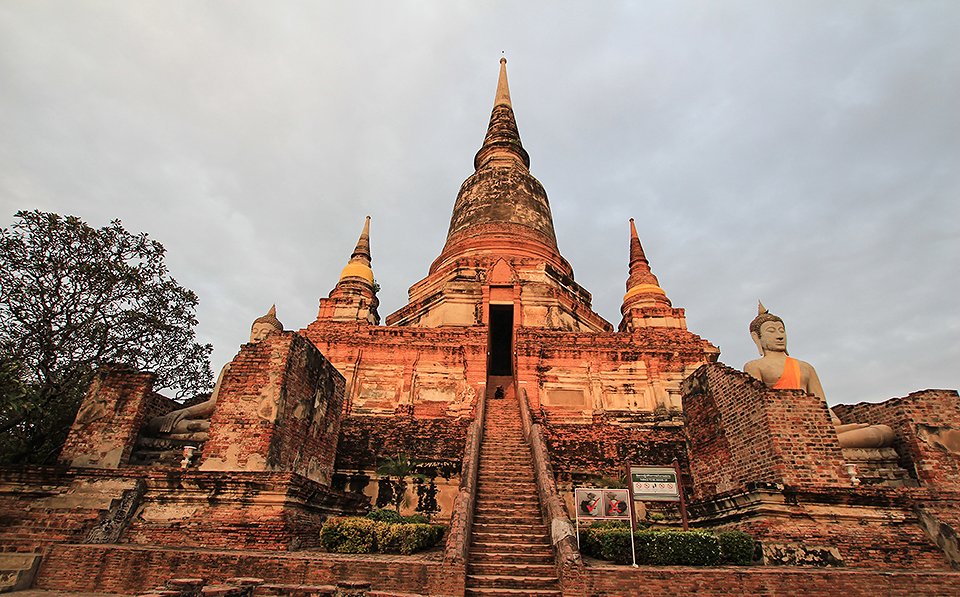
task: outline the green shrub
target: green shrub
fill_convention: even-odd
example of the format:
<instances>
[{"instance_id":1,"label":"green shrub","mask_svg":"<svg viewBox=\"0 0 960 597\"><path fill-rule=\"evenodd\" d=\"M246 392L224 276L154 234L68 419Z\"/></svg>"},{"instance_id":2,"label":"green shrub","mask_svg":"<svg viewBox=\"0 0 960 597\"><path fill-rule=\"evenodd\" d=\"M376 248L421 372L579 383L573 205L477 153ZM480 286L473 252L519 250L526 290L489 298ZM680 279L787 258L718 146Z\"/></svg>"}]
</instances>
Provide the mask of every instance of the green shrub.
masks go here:
<instances>
[{"instance_id":1,"label":"green shrub","mask_svg":"<svg viewBox=\"0 0 960 597\"><path fill-rule=\"evenodd\" d=\"M701 531L649 530L638 532L635 536L637 564L706 566L717 565L720 561L719 540L712 534Z\"/></svg>"},{"instance_id":2,"label":"green shrub","mask_svg":"<svg viewBox=\"0 0 960 597\"><path fill-rule=\"evenodd\" d=\"M397 511L390 509L373 509L364 517L370 520L389 523L399 523L403 521L403 516Z\"/></svg>"},{"instance_id":3,"label":"green shrub","mask_svg":"<svg viewBox=\"0 0 960 597\"><path fill-rule=\"evenodd\" d=\"M660 565L714 566L724 563L739 564L750 564L753 552L753 539L745 533L731 531L717 535L704 531L683 531L668 529L642 530L634 532L634 543L637 564ZM620 524L599 523L580 530L580 549L584 555L620 563L631 563L629 526Z\"/></svg>"},{"instance_id":4,"label":"green shrub","mask_svg":"<svg viewBox=\"0 0 960 597\"><path fill-rule=\"evenodd\" d=\"M405 523L424 524L428 522L426 517L421 514L416 514L404 516L395 510L383 509L374 509L365 516L365 518L376 521L390 523Z\"/></svg>"},{"instance_id":5,"label":"green shrub","mask_svg":"<svg viewBox=\"0 0 960 597\"><path fill-rule=\"evenodd\" d=\"M327 520L321 529L320 536L321 545L331 552L340 553L373 553L376 549L376 536L377 526L386 524L363 518L353 517L346 518L334 517Z\"/></svg>"},{"instance_id":6,"label":"green shrub","mask_svg":"<svg viewBox=\"0 0 960 597\"><path fill-rule=\"evenodd\" d=\"M321 529L320 536L321 545L329 551L337 553L393 553L410 554L435 546L442 538L446 529L441 525L435 525L416 523L394 523L356 517L334 517L327 520Z\"/></svg>"},{"instance_id":7,"label":"green shrub","mask_svg":"<svg viewBox=\"0 0 960 597\"><path fill-rule=\"evenodd\" d=\"M723 564L742 565L748 565L752 563L755 547L755 541L750 535L741 531L726 531L718 534L717 537L719 541L722 560Z\"/></svg>"},{"instance_id":8,"label":"green shrub","mask_svg":"<svg viewBox=\"0 0 960 597\"><path fill-rule=\"evenodd\" d=\"M410 554L427 549L434 546L442 539L444 532L444 527L440 525L422 524L404 524L400 525L392 525L398 528L399 544L397 551L402 554Z\"/></svg>"},{"instance_id":9,"label":"green shrub","mask_svg":"<svg viewBox=\"0 0 960 597\"><path fill-rule=\"evenodd\" d=\"M608 560L623 564L631 562L630 551L631 547L630 528L626 527L616 528L604 528L596 532L596 537L599 544L599 556L601 559Z\"/></svg>"}]
</instances>

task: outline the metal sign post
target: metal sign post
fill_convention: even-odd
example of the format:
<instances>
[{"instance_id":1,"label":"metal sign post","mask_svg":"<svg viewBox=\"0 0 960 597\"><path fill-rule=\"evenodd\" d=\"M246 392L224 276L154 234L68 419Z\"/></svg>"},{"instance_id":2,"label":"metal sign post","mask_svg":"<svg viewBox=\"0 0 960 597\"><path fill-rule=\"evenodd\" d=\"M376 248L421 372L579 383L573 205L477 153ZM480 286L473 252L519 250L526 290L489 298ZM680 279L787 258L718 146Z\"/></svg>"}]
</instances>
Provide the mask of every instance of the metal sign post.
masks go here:
<instances>
[{"instance_id":1,"label":"metal sign post","mask_svg":"<svg viewBox=\"0 0 960 597\"><path fill-rule=\"evenodd\" d=\"M681 480L681 474L678 460L675 456L673 463L677 481L678 494L682 520L683 530L688 531L688 520L685 501Z\"/></svg>"},{"instance_id":2,"label":"metal sign post","mask_svg":"<svg viewBox=\"0 0 960 597\"><path fill-rule=\"evenodd\" d=\"M628 463L629 471L631 499L635 501L670 501L679 502L684 530L688 530L688 523L684 496L682 488L679 463L675 457L672 467L663 467L632 465Z\"/></svg>"}]
</instances>

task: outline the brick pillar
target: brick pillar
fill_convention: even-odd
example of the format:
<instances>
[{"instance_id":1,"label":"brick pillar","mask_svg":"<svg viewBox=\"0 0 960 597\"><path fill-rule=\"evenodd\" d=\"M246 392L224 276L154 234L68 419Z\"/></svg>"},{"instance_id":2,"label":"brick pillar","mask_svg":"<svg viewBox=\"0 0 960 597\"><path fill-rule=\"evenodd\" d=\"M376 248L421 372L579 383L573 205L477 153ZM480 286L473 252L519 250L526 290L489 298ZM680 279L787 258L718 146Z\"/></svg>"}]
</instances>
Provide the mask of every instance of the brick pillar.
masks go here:
<instances>
[{"instance_id":1,"label":"brick pillar","mask_svg":"<svg viewBox=\"0 0 960 597\"><path fill-rule=\"evenodd\" d=\"M331 478L343 407L345 380L312 343L294 332L283 332L243 346L222 379L215 412L211 418L210 435L204 446L199 466L201 470L257 471L285 471L294 472L327 485Z\"/></svg>"},{"instance_id":2,"label":"brick pillar","mask_svg":"<svg viewBox=\"0 0 960 597\"><path fill-rule=\"evenodd\" d=\"M153 373L141 372L118 366L105 366L97 373L82 403L60 456L60 461L71 466L99 468L117 468L127 463L147 414L155 377Z\"/></svg>"},{"instance_id":3,"label":"brick pillar","mask_svg":"<svg viewBox=\"0 0 960 597\"><path fill-rule=\"evenodd\" d=\"M844 472L842 451L824 399L796 390L774 390L748 375L718 363L702 366L684 381L683 402L695 499L706 499L725 492L746 490L750 484L776 484L793 487L852 487L852 482Z\"/></svg>"}]
</instances>

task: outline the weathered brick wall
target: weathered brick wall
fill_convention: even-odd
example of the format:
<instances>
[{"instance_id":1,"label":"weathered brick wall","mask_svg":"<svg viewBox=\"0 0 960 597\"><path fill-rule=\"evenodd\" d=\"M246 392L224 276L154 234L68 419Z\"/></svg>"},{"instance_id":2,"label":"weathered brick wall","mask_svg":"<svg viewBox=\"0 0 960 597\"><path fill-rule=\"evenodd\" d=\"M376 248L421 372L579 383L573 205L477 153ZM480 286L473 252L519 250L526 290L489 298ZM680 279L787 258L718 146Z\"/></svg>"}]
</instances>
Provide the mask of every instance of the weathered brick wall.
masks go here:
<instances>
[{"instance_id":1,"label":"weathered brick wall","mask_svg":"<svg viewBox=\"0 0 960 597\"><path fill-rule=\"evenodd\" d=\"M60 545L53 548L44 558L35 587L39 589L62 591L90 591L133 594L159 586L171 578L204 578L209 584L235 577L256 577L271 583L321 585L332 585L339 581L364 580L371 582L371 590L434 595L457 595L458 591L440 561L430 561L414 556L364 556L318 553L298 554L180 549L165 549L128 546L88 545ZM463 590L460 577L459 595Z\"/></svg>"},{"instance_id":2,"label":"weathered brick wall","mask_svg":"<svg viewBox=\"0 0 960 597\"><path fill-rule=\"evenodd\" d=\"M715 360L717 349L705 340L684 329L670 328L641 328L629 334L561 332L529 328L518 328L516 338L517 362L517 381L527 392L534 412L543 409L549 418L588 422L594 412L653 412L660 409L680 411L680 382L699 365Z\"/></svg>"},{"instance_id":3,"label":"weathered brick wall","mask_svg":"<svg viewBox=\"0 0 960 597\"><path fill-rule=\"evenodd\" d=\"M82 491L78 499L70 499L80 488L76 482L79 469L66 470L62 468L46 467L21 467L17 468L0 468L0 551L41 552L50 544L58 542L78 542L83 540L110 505L110 500L83 499ZM119 497L121 492L116 492L113 497Z\"/></svg>"},{"instance_id":4,"label":"weathered brick wall","mask_svg":"<svg viewBox=\"0 0 960 597\"><path fill-rule=\"evenodd\" d=\"M420 419L409 416L382 417L378 416L350 416L343 421L335 467L340 471L375 470L380 460L403 453L422 462L446 462L459 464L463 458L467 429L472 420L463 418Z\"/></svg>"},{"instance_id":5,"label":"weathered brick wall","mask_svg":"<svg viewBox=\"0 0 960 597\"><path fill-rule=\"evenodd\" d=\"M293 335L293 341L285 377L281 408L277 418L278 435L272 448L281 469L293 471L326 484L331 480L340 429L343 407L345 380L333 366L310 342L298 335Z\"/></svg>"},{"instance_id":6,"label":"weathered brick wall","mask_svg":"<svg viewBox=\"0 0 960 597\"><path fill-rule=\"evenodd\" d=\"M363 496L336 491L301 476L289 473L217 472L146 467L128 467L120 469L63 469L48 467L31 467L20 469L0 469L0 542L7 551L28 551L59 542L83 542L93 529L107 523L113 523L118 541L156 546L209 547L232 549L252 548L278 550L316 546L319 541L319 529L326 516L366 512L367 500ZM134 504L126 504L132 516L126 520L117 510L126 494L141 486Z\"/></svg>"},{"instance_id":7,"label":"weathered brick wall","mask_svg":"<svg viewBox=\"0 0 960 597\"><path fill-rule=\"evenodd\" d=\"M694 498L703 499L717 494L747 489L748 484L771 483L797 487L853 487L849 477L844 474L842 452L824 400L801 391L773 390L748 375L720 364L702 366L685 381L683 401L694 486Z\"/></svg>"},{"instance_id":8,"label":"weathered brick wall","mask_svg":"<svg viewBox=\"0 0 960 597\"><path fill-rule=\"evenodd\" d=\"M60 461L71 466L106 468L116 468L127 463L136 441L137 436L149 413L156 411L150 405L155 402L152 387L156 375L115 366L103 367L97 374L82 403L60 456Z\"/></svg>"},{"instance_id":9,"label":"weathered brick wall","mask_svg":"<svg viewBox=\"0 0 960 597\"><path fill-rule=\"evenodd\" d=\"M236 549L256 549L283 550L319 545L319 530L326 516L361 511L367 501L360 496L339 492L295 474L284 473L169 471L152 472L146 477L147 489L143 504L122 537L124 542L150 545Z\"/></svg>"},{"instance_id":10,"label":"weathered brick wall","mask_svg":"<svg viewBox=\"0 0 960 597\"><path fill-rule=\"evenodd\" d=\"M686 447L682 426L657 427L653 425L633 426L612 423L602 416L597 416L593 424L570 424L556 425L540 420L541 429L548 448L552 467L559 481L580 480L590 477L602 477L619 478L625 473L624 466L627 462L639 465L670 466L675 457L680 461L682 469L686 470Z\"/></svg>"},{"instance_id":11,"label":"weathered brick wall","mask_svg":"<svg viewBox=\"0 0 960 597\"><path fill-rule=\"evenodd\" d=\"M299 332L313 343L346 379L345 412L352 415L379 415L412 414L418 418L471 417L479 394L486 382L487 333L483 328L434 329L428 328L390 327L316 321Z\"/></svg>"},{"instance_id":12,"label":"weathered brick wall","mask_svg":"<svg viewBox=\"0 0 960 597\"><path fill-rule=\"evenodd\" d=\"M309 341L291 331L269 336L260 342L244 345L223 376L216 409L211 419L210 436L204 446L199 465L200 470L292 471L327 484L331 477L343 399L344 379Z\"/></svg>"},{"instance_id":13,"label":"weathered brick wall","mask_svg":"<svg viewBox=\"0 0 960 597\"><path fill-rule=\"evenodd\" d=\"M214 582L242 576L255 576L271 583L329 585L345 580L364 580L372 583L371 590L436 595L462 595L462 583L458 587L441 561L412 556L353 556L317 553L273 554L250 552L219 552L208 550L169 550L127 546L85 545L61 545L54 547L44 559L35 588L58 591L88 591L135 593L157 586L174 577L198 577ZM880 595L911 597L915 595L952 596L960 593L960 572L940 571L869 570L850 568L772 567L724 567L712 568L668 567L590 566L585 569L585 595L617 595L635 597L678 595L734 596L756 594L874 597Z\"/></svg>"},{"instance_id":14,"label":"weathered brick wall","mask_svg":"<svg viewBox=\"0 0 960 597\"><path fill-rule=\"evenodd\" d=\"M951 450L938 440L937 434L951 431L960 435L960 398L956 390L925 390L912 393L905 397L892 399L879 403L861 403L853 405L836 405L833 410L844 423L888 424L896 434L895 448L900 456L900 466L915 475L925 486L950 491L960 490L960 453Z\"/></svg>"},{"instance_id":15,"label":"weathered brick wall","mask_svg":"<svg viewBox=\"0 0 960 597\"><path fill-rule=\"evenodd\" d=\"M874 597L881 595L893 597L934 596L952 596L960 593L960 572L937 572L875 571L773 567L769 568L743 567L712 568L708 569L681 567L593 567L587 569L587 595L616 595L626 597L661 597L665 595L692 595L712 597L752 595L814 595L820 597Z\"/></svg>"}]
</instances>

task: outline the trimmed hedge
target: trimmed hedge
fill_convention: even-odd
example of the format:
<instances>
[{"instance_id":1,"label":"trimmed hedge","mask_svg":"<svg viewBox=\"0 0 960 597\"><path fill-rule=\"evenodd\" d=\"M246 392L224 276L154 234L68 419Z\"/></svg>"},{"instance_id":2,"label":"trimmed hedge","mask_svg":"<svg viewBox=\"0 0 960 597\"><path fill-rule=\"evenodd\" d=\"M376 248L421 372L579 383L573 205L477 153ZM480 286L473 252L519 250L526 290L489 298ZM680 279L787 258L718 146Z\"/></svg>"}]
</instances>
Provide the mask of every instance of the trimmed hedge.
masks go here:
<instances>
[{"instance_id":1,"label":"trimmed hedge","mask_svg":"<svg viewBox=\"0 0 960 597\"><path fill-rule=\"evenodd\" d=\"M364 517L371 520L389 523L405 523L428 524L427 518L421 514L416 514L404 516L395 510L389 509L373 509Z\"/></svg>"},{"instance_id":2,"label":"trimmed hedge","mask_svg":"<svg viewBox=\"0 0 960 597\"><path fill-rule=\"evenodd\" d=\"M729 531L716 534L701 530L685 531L666 529L635 531L633 537L637 564L658 565L714 566L725 564L744 565L751 563L755 543L750 535L737 531ZM594 525L580 530L580 551L585 555L622 564L632 563L630 551L631 543L629 526Z\"/></svg>"},{"instance_id":3,"label":"trimmed hedge","mask_svg":"<svg viewBox=\"0 0 960 597\"><path fill-rule=\"evenodd\" d=\"M410 554L430 548L439 543L445 531L445 527L438 525L399 522L395 523L357 517L332 517L325 522L320 532L321 545L329 551L337 553L391 553Z\"/></svg>"},{"instance_id":4,"label":"trimmed hedge","mask_svg":"<svg viewBox=\"0 0 960 597\"><path fill-rule=\"evenodd\" d=\"M721 555L723 562L736 565L748 565L752 562L756 545L754 539L747 533L740 531L726 531L717 534L720 544Z\"/></svg>"}]
</instances>

